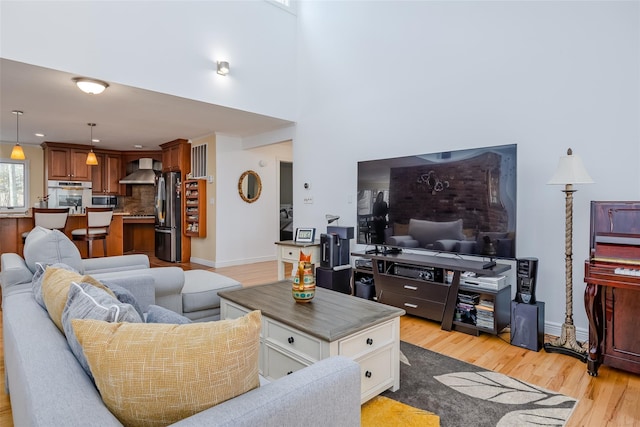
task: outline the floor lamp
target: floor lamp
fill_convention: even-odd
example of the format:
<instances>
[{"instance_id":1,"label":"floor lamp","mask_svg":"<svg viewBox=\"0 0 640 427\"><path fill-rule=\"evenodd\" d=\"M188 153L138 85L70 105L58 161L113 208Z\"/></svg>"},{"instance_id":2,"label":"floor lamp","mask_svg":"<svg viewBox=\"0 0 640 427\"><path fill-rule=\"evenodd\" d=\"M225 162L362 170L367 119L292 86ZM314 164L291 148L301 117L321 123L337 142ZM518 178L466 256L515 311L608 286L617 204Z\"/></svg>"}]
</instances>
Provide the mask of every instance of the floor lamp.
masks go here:
<instances>
[{"instance_id":1,"label":"floor lamp","mask_svg":"<svg viewBox=\"0 0 640 427\"><path fill-rule=\"evenodd\" d=\"M559 353L572 356L580 359L585 363L587 359L587 350L576 341L576 333L573 321L573 311L572 244L573 200L574 184L584 184L593 183L580 158L572 154L572 150L568 148L566 156L561 156L556 172L547 184L564 185L564 190L566 202L565 215L566 219L565 232L565 244L566 306L565 320L562 326L560 337L549 343L544 344L545 351Z\"/></svg>"}]
</instances>

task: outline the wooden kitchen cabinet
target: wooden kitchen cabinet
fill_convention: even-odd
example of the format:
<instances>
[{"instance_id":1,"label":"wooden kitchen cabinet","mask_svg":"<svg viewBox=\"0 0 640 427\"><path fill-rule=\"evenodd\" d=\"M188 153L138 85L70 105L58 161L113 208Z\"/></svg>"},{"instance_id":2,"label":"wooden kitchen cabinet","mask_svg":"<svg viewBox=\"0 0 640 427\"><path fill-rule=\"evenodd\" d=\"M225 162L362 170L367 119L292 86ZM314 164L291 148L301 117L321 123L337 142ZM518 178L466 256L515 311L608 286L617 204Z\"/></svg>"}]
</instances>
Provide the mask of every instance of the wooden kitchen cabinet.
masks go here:
<instances>
[{"instance_id":1,"label":"wooden kitchen cabinet","mask_svg":"<svg viewBox=\"0 0 640 427\"><path fill-rule=\"evenodd\" d=\"M98 160L98 165L92 166L92 194L113 195L121 194L121 188L119 181L122 176L122 168L121 155L118 153L95 150L95 153Z\"/></svg>"},{"instance_id":2,"label":"wooden kitchen cabinet","mask_svg":"<svg viewBox=\"0 0 640 427\"><path fill-rule=\"evenodd\" d=\"M45 152L45 168L47 179L52 180L61 180L90 181L92 177L92 173L91 166L86 165L86 159L91 147L80 145L49 142L44 142L42 146Z\"/></svg>"},{"instance_id":3,"label":"wooden kitchen cabinet","mask_svg":"<svg viewBox=\"0 0 640 427\"><path fill-rule=\"evenodd\" d=\"M178 139L159 145L162 149L162 172L175 171L180 171L183 179L188 172L189 174L191 168L190 163L190 145L186 139Z\"/></svg>"},{"instance_id":4,"label":"wooden kitchen cabinet","mask_svg":"<svg viewBox=\"0 0 640 427\"><path fill-rule=\"evenodd\" d=\"M185 235L193 237L206 237L206 181L202 179L197 180L188 180L184 181L184 187L185 211L183 217L183 227Z\"/></svg>"}]
</instances>

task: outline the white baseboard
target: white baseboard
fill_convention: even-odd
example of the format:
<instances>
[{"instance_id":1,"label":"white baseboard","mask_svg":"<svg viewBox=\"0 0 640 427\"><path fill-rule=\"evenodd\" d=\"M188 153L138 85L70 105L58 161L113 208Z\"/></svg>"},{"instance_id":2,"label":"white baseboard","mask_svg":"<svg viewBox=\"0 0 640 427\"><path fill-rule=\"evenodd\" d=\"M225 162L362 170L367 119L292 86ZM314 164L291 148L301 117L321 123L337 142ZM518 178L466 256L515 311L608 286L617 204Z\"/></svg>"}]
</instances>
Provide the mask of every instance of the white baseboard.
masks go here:
<instances>
[{"instance_id":1,"label":"white baseboard","mask_svg":"<svg viewBox=\"0 0 640 427\"><path fill-rule=\"evenodd\" d=\"M266 257L247 258L243 259L226 261L216 262L199 258L193 257L190 258L190 262L204 265L208 267L217 268L249 264L261 262L273 261L277 260L275 256L264 256Z\"/></svg>"},{"instance_id":2,"label":"white baseboard","mask_svg":"<svg viewBox=\"0 0 640 427\"><path fill-rule=\"evenodd\" d=\"M195 257L191 257L190 260L191 263L195 263L203 265L214 268L216 267L215 262L208 260Z\"/></svg>"}]
</instances>

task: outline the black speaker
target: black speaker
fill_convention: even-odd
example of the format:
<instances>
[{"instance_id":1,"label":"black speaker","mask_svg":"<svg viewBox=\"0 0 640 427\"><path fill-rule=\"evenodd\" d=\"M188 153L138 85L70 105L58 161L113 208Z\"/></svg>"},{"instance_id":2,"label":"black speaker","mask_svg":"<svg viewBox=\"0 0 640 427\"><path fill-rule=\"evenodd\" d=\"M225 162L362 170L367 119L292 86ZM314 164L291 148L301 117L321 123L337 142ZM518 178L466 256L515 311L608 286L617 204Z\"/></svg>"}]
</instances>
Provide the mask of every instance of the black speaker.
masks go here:
<instances>
[{"instance_id":1,"label":"black speaker","mask_svg":"<svg viewBox=\"0 0 640 427\"><path fill-rule=\"evenodd\" d=\"M520 303L516 301L511 301L511 312L510 343L515 346L526 348L533 351L538 351L542 348L544 341L544 303L539 301L534 304Z\"/></svg>"},{"instance_id":2,"label":"black speaker","mask_svg":"<svg viewBox=\"0 0 640 427\"><path fill-rule=\"evenodd\" d=\"M320 240L321 244L321 258L320 263L321 267L330 268L346 265L349 265L350 261L350 246L349 239L343 239L336 234L329 233L325 234L323 233Z\"/></svg>"},{"instance_id":3,"label":"black speaker","mask_svg":"<svg viewBox=\"0 0 640 427\"><path fill-rule=\"evenodd\" d=\"M321 267L316 267L316 285L328 289L351 295L351 284L352 268L347 266L347 268L342 268L336 269Z\"/></svg>"},{"instance_id":4,"label":"black speaker","mask_svg":"<svg viewBox=\"0 0 640 427\"><path fill-rule=\"evenodd\" d=\"M517 266L517 290L515 300L521 303L536 304L535 293L535 289L537 274L538 262L538 258L522 258L516 260Z\"/></svg>"}]
</instances>

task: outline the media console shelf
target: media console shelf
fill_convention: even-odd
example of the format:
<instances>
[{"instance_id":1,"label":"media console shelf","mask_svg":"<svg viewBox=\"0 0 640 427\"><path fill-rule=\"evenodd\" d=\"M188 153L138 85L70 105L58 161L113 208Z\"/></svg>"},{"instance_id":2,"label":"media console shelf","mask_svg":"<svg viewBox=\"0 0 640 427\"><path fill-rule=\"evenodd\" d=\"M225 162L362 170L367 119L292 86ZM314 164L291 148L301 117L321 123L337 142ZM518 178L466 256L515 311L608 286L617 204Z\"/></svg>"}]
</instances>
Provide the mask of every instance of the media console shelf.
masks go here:
<instances>
[{"instance_id":1,"label":"media console shelf","mask_svg":"<svg viewBox=\"0 0 640 427\"><path fill-rule=\"evenodd\" d=\"M496 334L510 322L504 318L504 313L509 314L510 286L497 290L477 289L459 285L462 272L474 273L478 276L498 276L511 269L511 265L498 263L490 268L486 268L486 262L466 259L417 254L369 254L355 251L352 256L371 259L371 270L360 268L354 269L354 278L369 274L373 276L376 293L376 298L378 302L404 309L409 314L441 322L443 330L459 329L463 332L477 334L482 331ZM480 299L493 301L493 328L489 328L485 322L479 326L458 320L454 321L459 291L478 294Z\"/></svg>"}]
</instances>

